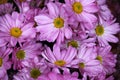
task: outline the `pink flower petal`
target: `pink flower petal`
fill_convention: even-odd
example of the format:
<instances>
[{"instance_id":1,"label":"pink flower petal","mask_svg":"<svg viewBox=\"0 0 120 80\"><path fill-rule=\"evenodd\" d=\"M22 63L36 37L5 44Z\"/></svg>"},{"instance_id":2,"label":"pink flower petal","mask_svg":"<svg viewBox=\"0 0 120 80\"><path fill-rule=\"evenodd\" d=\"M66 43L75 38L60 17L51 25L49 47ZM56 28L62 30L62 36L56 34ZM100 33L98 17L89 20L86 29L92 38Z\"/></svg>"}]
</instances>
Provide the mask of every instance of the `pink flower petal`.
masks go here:
<instances>
[{"instance_id":1,"label":"pink flower petal","mask_svg":"<svg viewBox=\"0 0 120 80\"><path fill-rule=\"evenodd\" d=\"M105 40L107 40L109 42L114 42L115 43L119 41L118 38L112 35L109 34L107 35L108 34L104 35Z\"/></svg>"},{"instance_id":2,"label":"pink flower petal","mask_svg":"<svg viewBox=\"0 0 120 80\"><path fill-rule=\"evenodd\" d=\"M14 46L17 44L17 39L13 37L11 37L10 42L11 45Z\"/></svg>"},{"instance_id":3,"label":"pink flower petal","mask_svg":"<svg viewBox=\"0 0 120 80\"><path fill-rule=\"evenodd\" d=\"M44 33L50 31L52 31L57 28L54 28L54 26L51 22L50 24L42 25L40 25L36 27L38 33L39 32Z\"/></svg>"},{"instance_id":4,"label":"pink flower petal","mask_svg":"<svg viewBox=\"0 0 120 80\"><path fill-rule=\"evenodd\" d=\"M86 21L90 23L95 22L97 21L97 17L95 15L84 12L82 12L80 18L78 19L82 18L83 21Z\"/></svg>"},{"instance_id":5,"label":"pink flower petal","mask_svg":"<svg viewBox=\"0 0 120 80\"><path fill-rule=\"evenodd\" d=\"M53 47L53 53L58 61L59 60L60 60L61 55L60 51L60 47L59 46L55 44Z\"/></svg>"},{"instance_id":6,"label":"pink flower petal","mask_svg":"<svg viewBox=\"0 0 120 80\"><path fill-rule=\"evenodd\" d=\"M39 14L41 15L35 16L35 18L34 18L37 23L40 24L49 24L53 22L53 18L52 20L48 15L43 14Z\"/></svg>"},{"instance_id":7,"label":"pink flower petal","mask_svg":"<svg viewBox=\"0 0 120 80\"><path fill-rule=\"evenodd\" d=\"M65 28L65 36L68 40L69 39L72 37L72 30L69 28Z\"/></svg>"},{"instance_id":8,"label":"pink flower petal","mask_svg":"<svg viewBox=\"0 0 120 80\"><path fill-rule=\"evenodd\" d=\"M29 23L25 25L20 29L23 31L24 31L28 29L33 27L34 23Z\"/></svg>"},{"instance_id":9,"label":"pink flower petal","mask_svg":"<svg viewBox=\"0 0 120 80\"><path fill-rule=\"evenodd\" d=\"M31 29L26 29L28 30L23 31L21 36L25 38L35 38L36 34L36 30L33 28L29 28Z\"/></svg>"},{"instance_id":10,"label":"pink flower petal","mask_svg":"<svg viewBox=\"0 0 120 80\"><path fill-rule=\"evenodd\" d=\"M94 0L81 0L82 5L84 6L92 3L96 1Z\"/></svg>"},{"instance_id":11,"label":"pink flower petal","mask_svg":"<svg viewBox=\"0 0 120 80\"><path fill-rule=\"evenodd\" d=\"M50 14L52 18L58 17L59 11L59 10L56 4L50 2L50 3L47 4L48 10L49 10L49 14Z\"/></svg>"},{"instance_id":12,"label":"pink flower petal","mask_svg":"<svg viewBox=\"0 0 120 80\"><path fill-rule=\"evenodd\" d=\"M94 13L98 11L98 8L96 4L94 3L91 4L86 6L84 6L83 10L87 12Z\"/></svg>"}]
</instances>

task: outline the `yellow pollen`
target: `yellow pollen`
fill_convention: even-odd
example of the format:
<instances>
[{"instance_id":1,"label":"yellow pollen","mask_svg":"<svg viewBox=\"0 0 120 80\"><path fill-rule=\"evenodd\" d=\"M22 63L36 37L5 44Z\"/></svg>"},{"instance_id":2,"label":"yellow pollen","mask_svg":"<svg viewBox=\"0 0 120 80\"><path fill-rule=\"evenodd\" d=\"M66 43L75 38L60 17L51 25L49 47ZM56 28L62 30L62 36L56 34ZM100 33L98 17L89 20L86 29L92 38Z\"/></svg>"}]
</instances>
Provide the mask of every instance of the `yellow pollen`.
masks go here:
<instances>
[{"instance_id":1,"label":"yellow pollen","mask_svg":"<svg viewBox=\"0 0 120 80\"><path fill-rule=\"evenodd\" d=\"M78 46L78 45L77 41L73 40L67 43L67 46L71 46L77 48Z\"/></svg>"},{"instance_id":2,"label":"yellow pollen","mask_svg":"<svg viewBox=\"0 0 120 80\"><path fill-rule=\"evenodd\" d=\"M37 79L41 74L40 70L36 68L33 68L30 72L30 76L35 79Z\"/></svg>"},{"instance_id":3,"label":"yellow pollen","mask_svg":"<svg viewBox=\"0 0 120 80\"><path fill-rule=\"evenodd\" d=\"M55 27L57 28L61 28L64 27L64 20L61 18L59 17L53 20L55 21L53 22Z\"/></svg>"},{"instance_id":4,"label":"yellow pollen","mask_svg":"<svg viewBox=\"0 0 120 80\"><path fill-rule=\"evenodd\" d=\"M17 27L14 27L10 29L10 32L11 36L18 38L20 37L22 33L21 29Z\"/></svg>"},{"instance_id":5,"label":"yellow pollen","mask_svg":"<svg viewBox=\"0 0 120 80\"><path fill-rule=\"evenodd\" d=\"M65 65L67 63L63 60L59 60L54 63L54 64L61 67Z\"/></svg>"},{"instance_id":6,"label":"yellow pollen","mask_svg":"<svg viewBox=\"0 0 120 80\"><path fill-rule=\"evenodd\" d=\"M2 66L3 62L2 58L0 58L0 68Z\"/></svg>"},{"instance_id":7,"label":"yellow pollen","mask_svg":"<svg viewBox=\"0 0 120 80\"><path fill-rule=\"evenodd\" d=\"M17 50L16 57L20 60L21 60L25 58L25 54L24 50L19 50L18 52Z\"/></svg>"},{"instance_id":8,"label":"yellow pollen","mask_svg":"<svg viewBox=\"0 0 120 80\"><path fill-rule=\"evenodd\" d=\"M101 56L97 56L96 59L100 61L101 64L103 60Z\"/></svg>"},{"instance_id":9,"label":"yellow pollen","mask_svg":"<svg viewBox=\"0 0 120 80\"><path fill-rule=\"evenodd\" d=\"M81 3L79 2L74 2L72 6L74 12L78 14L79 14L83 11L83 7Z\"/></svg>"},{"instance_id":10,"label":"yellow pollen","mask_svg":"<svg viewBox=\"0 0 120 80\"><path fill-rule=\"evenodd\" d=\"M97 35L100 36L104 34L104 27L100 25L98 25L95 30Z\"/></svg>"},{"instance_id":11,"label":"yellow pollen","mask_svg":"<svg viewBox=\"0 0 120 80\"><path fill-rule=\"evenodd\" d=\"M79 67L81 68L84 68L85 66L85 64L83 63L79 63Z\"/></svg>"},{"instance_id":12,"label":"yellow pollen","mask_svg":"<svg viewBox=\"0 0 120 80\"><path fill-rule=\"evenodd\" d=\"M0 4L4 4L7 3L7 0L0 0Z\"/></svg>"}]
</instances>

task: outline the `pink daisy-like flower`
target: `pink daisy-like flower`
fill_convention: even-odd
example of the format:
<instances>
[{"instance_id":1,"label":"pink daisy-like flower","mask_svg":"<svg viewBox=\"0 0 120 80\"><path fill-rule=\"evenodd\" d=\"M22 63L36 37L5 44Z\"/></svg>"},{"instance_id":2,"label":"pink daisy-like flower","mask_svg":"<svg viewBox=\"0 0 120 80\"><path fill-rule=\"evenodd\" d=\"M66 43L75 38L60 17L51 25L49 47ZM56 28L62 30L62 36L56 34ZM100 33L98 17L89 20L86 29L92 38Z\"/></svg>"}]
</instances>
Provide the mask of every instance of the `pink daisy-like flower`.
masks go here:
<instances>
[{"instance_id":1,"label":"pink daisy-like flower","mask_svg":"<svg viewBox=\"0 0 120 80\"><path fill-rule=\"evenodd\" d=\"M26 66L27 63L28 65L28 60L30 60L37 56L39 53L40 55L40 51L42 50L40 50L42 45L38 43L32 42L28 42L24 43L21 47L17 48L14 49L12 57L13 64L13 68L16 69L21 69Z\"/></svg>"},{"instance_id":2,"label":"pink daisy-like flower","mask_svg":"<svg viewBox=\"0 0 120 80\"><path fill-rule=\"evenodd\" d=\"M4 39L7 43L8 41L10 45L14 47L17 43L18 42L19 43L30 40L31 39L35 38L36 33L36 29L33 28L34 23L30 23L24 24L24 19L23 15L16 12L13 12L12 15L8 14L4 15L6 16L1 16L0 19L0 38L4 38Z\"/></svg>"},{"instance_id":3,"label":"pink daisy-like flower","mask_svg":"<svg viewBox=\"0 0 120 80\"><path fill-rule=\"evenodd\" d=\"M13 51L11 49L4 47L0 47L0 79L3 79L7 77L7 71L5 71L11 68L11 62L9 60L9 54Z\"/></svg>"},{"instance_id":4,"label":"pink daisy-like flower","mask_svg":"<svg viewBox=\"0 0 120 80\"><path fill-rule=\"evenodd\" d=\"M70 27L68 27L68 23L67 20L68 22L68 17L65 12L64 7L63 9L62 5L58 4L58 7L57 4L51 2L47 4L48 10L49 10L49 14L41 14L35 17L35 21L36 21L38 26L36 27L38 32L40 32L40 34L39 38L41 41L46 40L49 42L54 42L56 39L58 44L59 43L63 41L64 41L64 37L68 39L69 37L70 39L72 35L72 31Z\"/></svg>"},{"instance_id":5,"label":"pink daisy-like flower","mask_svg":"<svg viewBox=\"0 0 120 80\"><path fill-rule=\"evenodd\" d=\"M65 0L65 7L69 15L73 18L81 22L86 22L90 23L91 26L92 24L92 22L96 22L97 19L95 15L93 14L96 13L98 10L98 8L95 2L95 0Z\"/></svg>"},{"instance_id":6,"label":"pink daisy-like flower","mask_svg":"<svg viewBox=\"0 0 120 80\"><path fill-rule=\"evenodd\" d=\"M108 74L110 74L114 72L115 70L115 68L114 68L116 64L116 55L114 55L114 54L110 52L111 48L110 46L106 46L104 47L98 47L97 54L97 55L96 59L100 61L101 65L103 68L104 69L102 71L106 74L110 73Z\"/></svg>"},{"instance_id":7,"label":"pink daisy-like flower","mask_svg":"<svg viewBox=\"0 0 120 80\"><path fill-rule=\"evenodd\" d=\"M20 80L20 78L22 78L23 80L38 80L38 77L39 77L47 73L51 70L47 67L47 65L45 64L44 59L40 59L41 58L35 57L35 58L29 61L28 61L30 63L26 64L27 66L21 70L20 69L18 74L14 76L15 80ZM19 76L19 75L21 75ZM19 77L21 77L19 78ZM25 79L24 79L25 78Z\"/></svg>"},{"instance_id":8,"label":"pink daisy-like flower","mask_svg":"<svg viewBox=\"0 0 120 80\"><path fill-rule=\"evenodd\" d=\"M96 58L96 55L95 50L96 52L95 48L91 47L87 47L86 45L82 45L78 52L77 58L79 59L77 60L72 64L76 65L73 67L79 68L79 69L83 75L83 73L85 73L90 76L95 76L101 72L102 68L100 65L100 62L94 58Z\"/></svg>"},{"instance_id":9,"label":"pink daisy-like flower","mask_svg":"<svg viewBox=\"0 0 120 80\"><path fill-rule=\"evenodd\" d=\"M99 18L99 22L95 25L96 27L89 31L89 35L97 39L100 45L105 46L105 45L109 45L108 42L113 42L114 43L118 42L118 38L114 36L115 33L116 35L119 30L120 32L120 28L118 23L115 23L115 20L109 21L107 21L103 20L100 16Z\"/></svg>"},{"instance_id":10,"label":"pink daisy-like flower","mask_svg":"<svg viewBox=\"0 0 120 80\"><path fill-rule=\"evenodd\" d=\"M71 67L71 64L75 57L77 53L75 48L70 47L66 50L67 49L63 49L61 50L59 46L55 45L54 44L53 51L54 52L51 51L49 47L47 47L43 54L42 54L44 58L48 61L49 66L55 68L62 68Z\"/></svg>"}]
</instances>

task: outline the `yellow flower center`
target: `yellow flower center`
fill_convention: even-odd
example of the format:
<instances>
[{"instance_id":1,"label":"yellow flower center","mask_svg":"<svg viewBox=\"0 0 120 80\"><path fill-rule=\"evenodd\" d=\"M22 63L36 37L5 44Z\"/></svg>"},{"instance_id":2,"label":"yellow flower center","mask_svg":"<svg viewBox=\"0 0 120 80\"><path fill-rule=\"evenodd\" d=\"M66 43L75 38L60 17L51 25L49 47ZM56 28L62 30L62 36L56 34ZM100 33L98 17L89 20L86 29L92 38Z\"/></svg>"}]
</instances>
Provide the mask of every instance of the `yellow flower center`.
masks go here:
<instances>
[{"instance_id":1,"label":"yellow flower center","mask_svg":"<svg viewBox=\"0 0 120 80\"><path fill-rule=\"evenodd\" d=\"M36 68L33 68L30 72L30 76L35 79L37 79L41 74L40 70Z\"/></svg>"},{"instance_id":2,"label":"yellow flower center","mask_svg":"<svg viewBox=\"0 0 120 80\"><path fill-rule=\"evenodd\" d=\"M3 62L2 58L0 58L0 68L2 66Z\"/></svg>"},{"instance_id":3,"label":"yellow flower center","mask_svg":"<svg viewBox=\"0 0 120 80\"><path fill-rule=\"evenodd\" d=\"M104 27L100 25L98 25L95 30L97 35L100 36L104 34Z\"/></svg>"},{"instance_id":4,"label":"yellow flower center","mask_svg":"<svg viewBox=\"0 0 120 80\"><path fill-rule=\"evenodd\" d=\"M101 56L97 56L96 59L100 61L101 64L103 60Z\"/></svg>"},{"instance_id":5,"label":"yellow flower center","mask_svg":"<svg viewBox=\"0 0 120 80\"><path fill-rule=\"evenodd\" d=\"M81 3L79 2L74 2L72 6L74 12L78 14L79 14L83 11L83 7Z\"/></svg>"},{"instance_id":6,"label":"yellow flower center","mask_svg":"<svg viewBox=\"0 0 120 80\"><path fill-rule=\"evenodd\" d=\"M0 0L0 4L4 4L7 3L7 0Z\"/></svg>"},{"instance_id":7,"label":"yellow flower center","mask_svg":"<svg viewBox=\"0 0 120 80\"><path fill-rule=\"evenodd\" d=\"M17 50L16 57L20 60L21 60L25 58L25 54L24 50L19 50L18 52Z\"/></svg>"},{"instance_id":8,"label":"yellow flower center","mask_svg":"<svg viewBox=\"0 0 120 80\"><path fill-rule=\"evenodd\" d=\"M79 63L79 67L81 68L84 68L85 66L85 64L83 63Z\"/></svg>"},{"instance_id":9,"label":"yellow flower center","mask_svg":"<svg viewBox=\"0 0 120 80\"><path fill-rule=\"evenodd\" d=\"M63 60L59 60L54 63L54 64L58 66L62 66L61 67L65 65L67 63Z\"/></svg>"},{"instance_id":10,"label":"yellow flower center","mask_svg":"<svg viewBox=\"0 0 120 80\"><path fill-rule=\"evenodd\" d=\"M59 17L53 20L55 21L53 22L55 27L57 28L61 28L64 27L64 20L61 18Z\"/></svg>"},{"instance_id":11,"label":"yellow flower center","mask_svg":"<svg viewBox=\"0 0 120 80\"><path fill-rule=\"evenodd\" d=\"M14 27L10 29L10 32L11 36L16 37L16 38L20 37L22 33L21 29L17 27Z\"/></svg>"},{"instance_id":12,"label":"yellow flower center","mask_svg":"<svg viewBox=\"0 0 120 80\"><path fill-rule=\"evenodd\" d=\"M67 45L70 46L77 48L78 46L78 45L77 41L73 40L69 42L68 41Z\"/></svg>"}]
</instances>

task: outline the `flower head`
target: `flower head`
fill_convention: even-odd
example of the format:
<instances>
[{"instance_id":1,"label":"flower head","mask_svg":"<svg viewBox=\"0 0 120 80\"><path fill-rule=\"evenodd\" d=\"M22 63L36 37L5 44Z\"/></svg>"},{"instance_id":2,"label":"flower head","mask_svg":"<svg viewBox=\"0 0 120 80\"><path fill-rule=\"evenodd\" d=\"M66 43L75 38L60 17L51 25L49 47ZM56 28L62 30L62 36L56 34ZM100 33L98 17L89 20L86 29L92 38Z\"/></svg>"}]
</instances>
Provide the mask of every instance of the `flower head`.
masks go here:
<instances>
[{"instance_id":1,"label":"flower head","mask_svg":"<svg viewBox=\"0 0 120 80\"><path fill-rule=\"evenodd\" d=\"M67 49L62 49L62 51L58 45L54 45L53 49L53 53L50 49L50 48L47 47L47 48L43 54L42 54L45 59L47 60L49 65L54 68L56 67L59 68L69 67L72 66L71 64L75 57L77 53L76 54L76 49L71 47L70 47Z\"/></svg>"},{"instance_id":2,"label":"flower head","mask_svg":"<svg viewBox=\"0 0 120 80\"><path fill-rule=\"evenodd\" d=\"M24 19L23 15L16 12L13 12L12 15L8 14L7 14L4 16L0 17L0 31L1 29L0 34L0 38L3 38L7 43L8 41L10 45L14 47L17 43L17 42L20 43L28 40L31 39L35 38L36 32L36 31L33 27L33 23L30 23L24 24Z\"/></svg>"},{"instance_id":3,"label":"flower head","mask_svg":"<svg viewBox=\"0 0 120 80\"><path fill-rule=\"evenodd\" d=\"M105 74L109 73L109 74L114 72L116 70L114 69L116 62L116 55L114 55L114 54L110 52L111 48L110 46L106 46L104 47L96 47L98 48L97 51L97 55L96 59L100 61L102 68L103 66L103 71Z\"/></svg>"},{"instance_id":4,"label":"flower head","mask_svg":"<svg viewBox=\"0 0 120 80\"><path fill-rule=\"evenodd\" d=\"M96 13L98 10L98 8L96 4L95 5L95 0L65 0L65 7L68 13L71 18L80 22L85 22L89 23L90 26L92 26L92 22L96 22L97 20L96 16L92 13Z\"/></svg>"},{"instance_id":5,"label":"flower head","mask_svg":"<svg viewBox=\"0 0 120 80\"><path fill-rule=\"evenodd\" d=\"M27 61L30 63L26 63L26 67L25 67L18 71L20 72L16 73L18 74L14 76L14 79L16 80L20 80L18 79L25 80L23 79L28 80L36 80L34 79L38 80L39 77L49 72L50 70L47 66L44 61L44 59L36 57L32 58L34 59Z\"/></svg>"},{"instance_id":6,"label":"flower head","mask_svg":"<svg viewBox=\"0 0 120 80\"><path fill-rule=\"evenodd\" d=\"M40 32L40 34L39 38L41 41L46 40L49 42L54 42L56 39L58 44L59 42L59 44L64 41L64 37L67 38L71 38L72 34L71 28L68 26L68 22L66 21L68 21L68 17L65 13L65 12L64 8L60 5L58 5L54 3L51 3L51 2L47 4L48 9L49 13L50 14L41 14L35 17L35 21L37 22L38 26L36 27L38 32Z\"/></svg>"},{"instance_id":7,"label":"flower head","mask_svg":"<svg viewBox=\"0 0 120 80\"><path fill-rule=\"evenodd\" d=\"M99 73L101 72L102 68L100 65L100 62L96 60L95 61L96 55L96 51L94 47L88 47L84 45L82 45L78 52L77 58L79 59L77 61L72 64L76 65L73 67L79 68L79 69L83 75L83 73L85 73L90 76L95 76Z\"/></svg>"},{"instance_id":8,"label":"flower head","mask_svg":"<svg viewBox=\"0 0 120 80\"><path fill-rule=\"evenodd\" d=\"M32 59L35 59L33 58L40 54L41 44L33 42L27 42L25 43L21 46L22 47L16 48L14 49L12 57L13 64L13 68L16 69L21 69L26 66L27 63L28 65L28 61Z\"/></svg>"},{"instance_id":9,"label":"flower head","mask_svg":"<svg viewBox=\"0 0 120 80\"><path fill-rule=\"evenodd\" d=\"M113 35L116 34L119 30L120 32L119 25L117 22L116 24L114 20L112 21L107 21L103 20L100 16L99 20L100 18L100 23L99 21L97 25L96 23L96 27L91 30L90 31L90 36L92 36L98 39L99 44L103 46L108 45L109 45L108 42L113 42L114 43L118 42L118 38Z\"/></svg>"}]
</instances>

